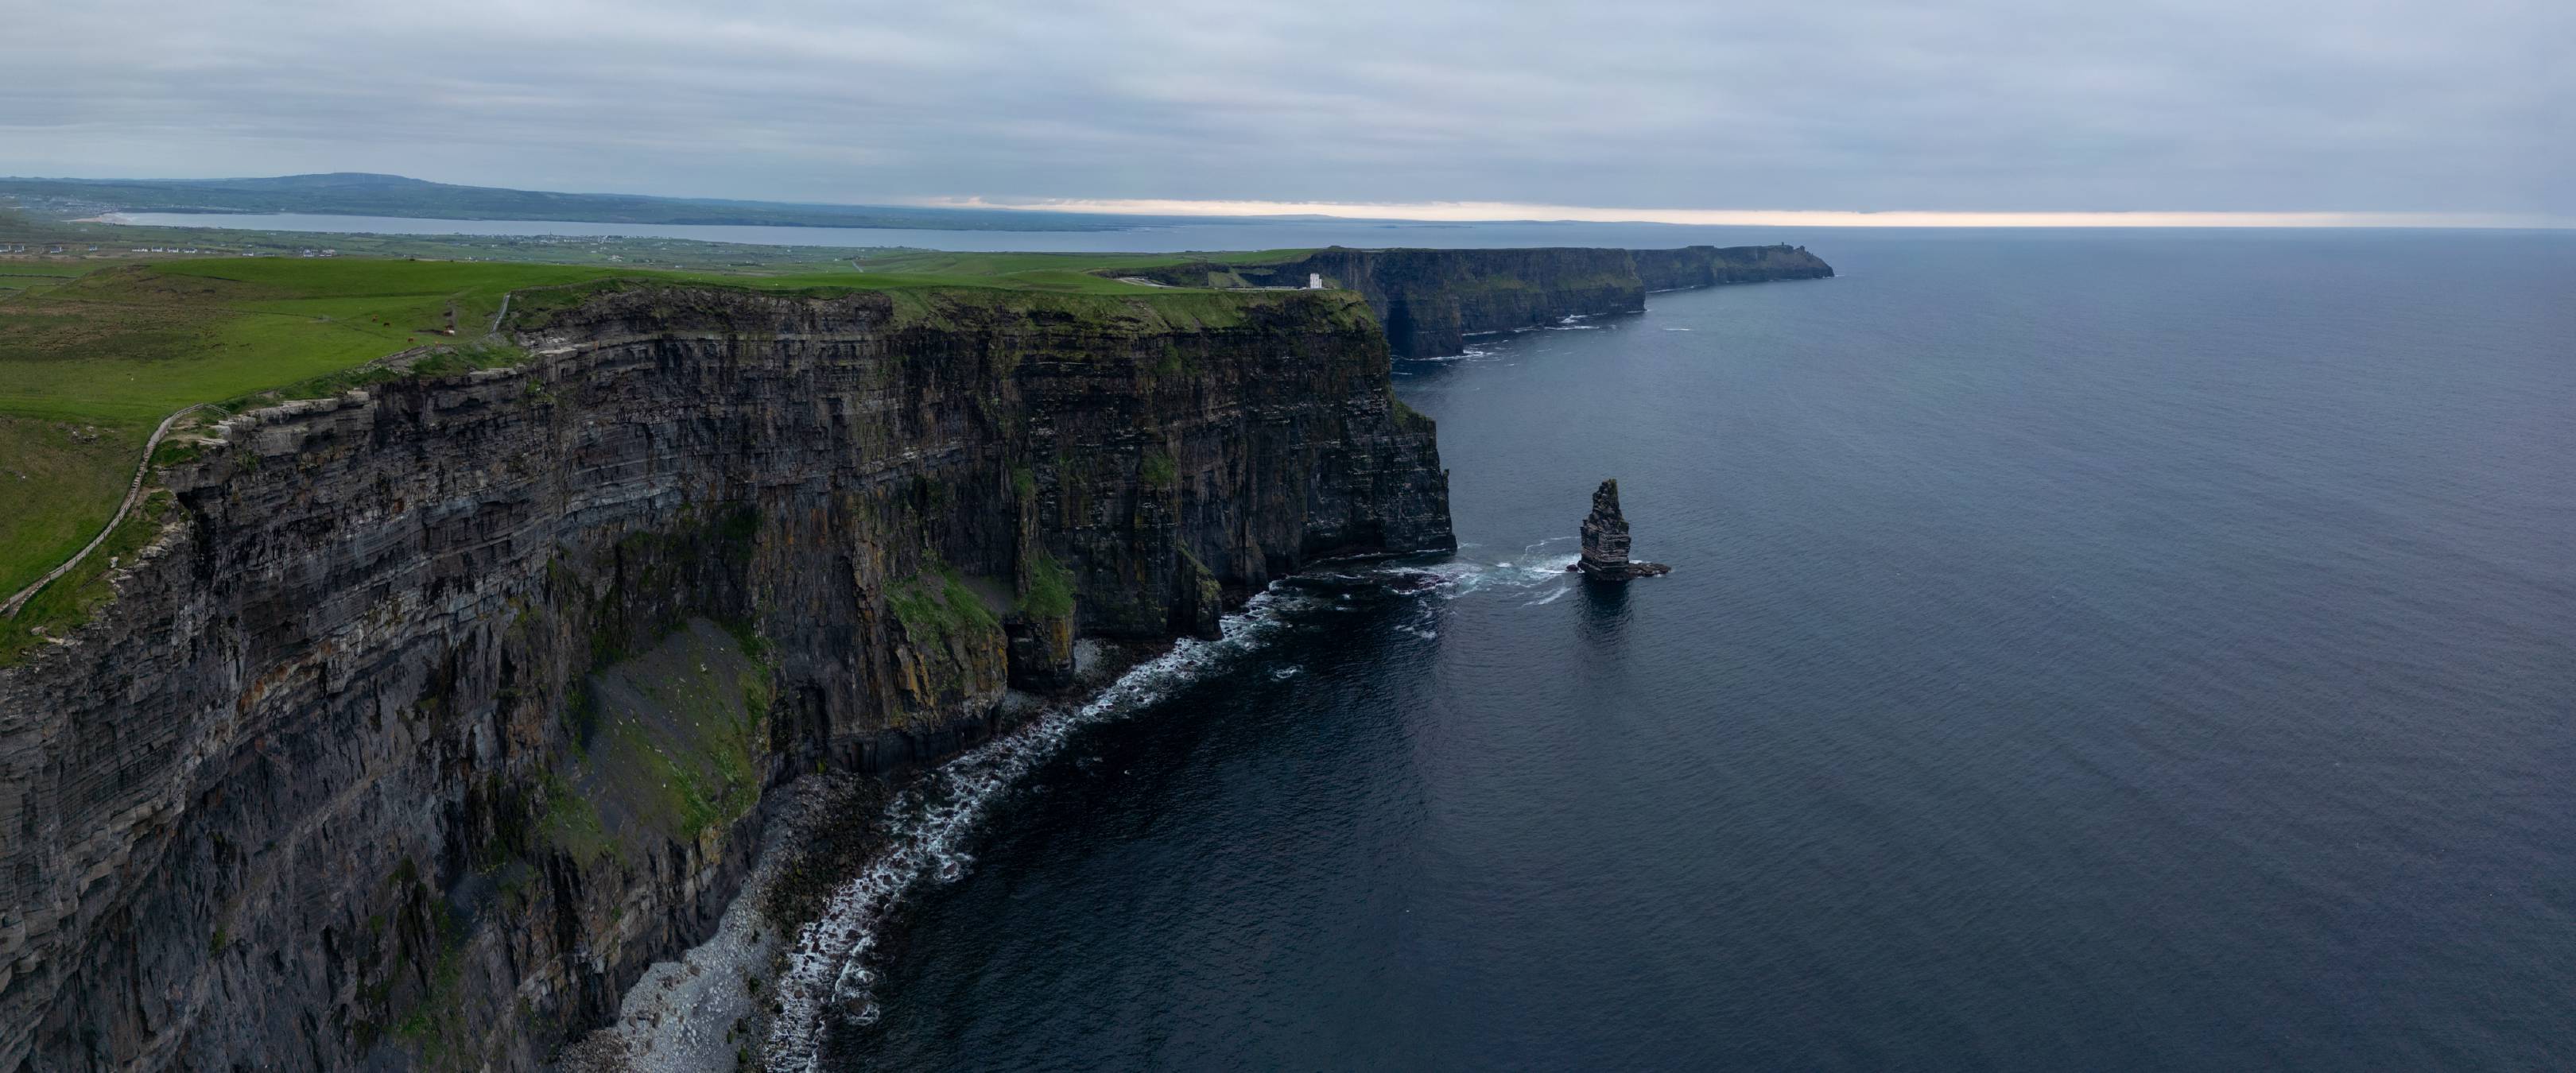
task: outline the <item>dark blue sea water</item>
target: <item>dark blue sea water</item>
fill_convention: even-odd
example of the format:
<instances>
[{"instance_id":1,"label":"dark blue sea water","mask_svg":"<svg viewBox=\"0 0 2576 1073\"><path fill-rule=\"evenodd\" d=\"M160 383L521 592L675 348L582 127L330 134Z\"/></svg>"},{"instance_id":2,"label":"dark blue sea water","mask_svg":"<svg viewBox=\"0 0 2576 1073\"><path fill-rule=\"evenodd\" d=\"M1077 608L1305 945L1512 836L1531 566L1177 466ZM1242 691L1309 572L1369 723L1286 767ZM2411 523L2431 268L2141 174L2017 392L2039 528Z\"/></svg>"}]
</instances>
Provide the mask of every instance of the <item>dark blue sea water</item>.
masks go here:
<instances>
[{"instance_id":1,"label":"dark blue sea water","mask_svg":"<svg viewBox=\"0 0 2576 1073\"><path fill-rule=\"evenodd\" d=\"M2535 1069L2576 1064L2576 240L2563 235L2279 233L1820 236L1807 240L1843 278L1657 295L1644 315L1493 339L1467 359L1401 364L1399 394L1438 419L1463 549L1429 592L1399 593L1361 569L1292 586L1268 611L1262 639L1160 704L1081 733L994 809L963 878L919 895L884 953L881 1022L843 1035L839 1065L911 1069ZM1670 577L1590 590L1560 574L1595 482L1620 477L1639 555L1677 565Z\"/></svg>"}]
</instances>

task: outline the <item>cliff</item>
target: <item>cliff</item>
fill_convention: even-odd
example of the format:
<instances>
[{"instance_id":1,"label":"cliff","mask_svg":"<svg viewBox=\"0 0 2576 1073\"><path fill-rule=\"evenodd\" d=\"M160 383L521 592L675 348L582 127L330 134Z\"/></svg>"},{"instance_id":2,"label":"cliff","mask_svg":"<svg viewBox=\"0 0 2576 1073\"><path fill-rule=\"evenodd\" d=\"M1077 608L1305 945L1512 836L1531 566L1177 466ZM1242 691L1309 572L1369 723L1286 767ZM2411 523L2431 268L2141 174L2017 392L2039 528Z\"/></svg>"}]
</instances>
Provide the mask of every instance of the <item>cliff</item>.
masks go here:
<instances>
[{"instance_id":1,"label":"cliff","mask_svg":"<svg viewBox=\"0 0 2576 1073\"><path fill-rule=\"evenodd\" d=\"M1391 398L1385 342L1349 293L1176 294L1143 299L985 290L772 296L707 287L566 293L521 307L519 337L538 357L516 369L411 379L233 418L197 458L163 474L175 500L156 543L115 570L116 601L77 633L0 674L0 1070L533 1068L568 1037L605 1020L644 967L705 936L743 876L768 789L819 767L873 771L947 754L990 733L1005 686L1061 682L1078 632L1137 638L1212 632L1220 607L1319 557L1453 546L1432 425Z\"/></svg>"},{"instance_id":2,"label":"cliff","mask_svg":"<svg viewBox=\"0 0 2576 1073\"><path fill-rule=\"evenodd\" d=\"M1591 248L1363 250L1333 247L1274 262L1244 263L1195 261L1157 268L1114 270L1176 286L1303 287L1317 274L1330 286L1358 291L1383 321L1392 351L1399 357L1422 357L1461 353L1468 336L1555 324L1570 316L1585 317L1641 311L1648 292L1738 283L1831 277L1833 268L1801 247L1780 246L1638 250Z\"/></svg>"}]
</instances>

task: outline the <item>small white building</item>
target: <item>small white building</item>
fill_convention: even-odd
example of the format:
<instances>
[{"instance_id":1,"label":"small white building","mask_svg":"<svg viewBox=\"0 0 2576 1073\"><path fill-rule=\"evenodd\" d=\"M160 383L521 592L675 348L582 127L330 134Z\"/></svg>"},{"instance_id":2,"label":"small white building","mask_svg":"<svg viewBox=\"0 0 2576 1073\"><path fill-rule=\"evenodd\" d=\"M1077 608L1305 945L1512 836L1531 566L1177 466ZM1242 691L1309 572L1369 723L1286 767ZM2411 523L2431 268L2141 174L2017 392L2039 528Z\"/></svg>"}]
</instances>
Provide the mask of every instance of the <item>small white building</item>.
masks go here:
<instances>
[{"instance_id":1,"label":"small white building","mask_svg":"<svg viewBox=\"0 0 2576 1073\"><path fill-rule=\"evenodd\" d=\"M1322 278L1319 273L1310 273L1309 281L1305 289L1324 289L1324 283Z\"/></svg>"}]
</instances>

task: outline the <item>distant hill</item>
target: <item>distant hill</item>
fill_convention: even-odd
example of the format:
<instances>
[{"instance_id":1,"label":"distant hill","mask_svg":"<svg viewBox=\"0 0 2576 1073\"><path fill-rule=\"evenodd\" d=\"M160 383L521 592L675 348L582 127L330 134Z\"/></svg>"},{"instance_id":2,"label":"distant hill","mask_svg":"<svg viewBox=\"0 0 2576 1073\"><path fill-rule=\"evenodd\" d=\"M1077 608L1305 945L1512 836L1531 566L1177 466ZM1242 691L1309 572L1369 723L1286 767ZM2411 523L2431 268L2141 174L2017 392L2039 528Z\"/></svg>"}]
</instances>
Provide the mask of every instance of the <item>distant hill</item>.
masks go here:
<instances>
[{"instance_id":1,"label":"distant hill","mask_svg":"<svg viewBox=\"0 0 2576 1073\"><path fill-rule=\"evenodd\" d=\"M112 211L187 213L301 213L446 219L543 220L680 225L750 225L1023 231L1110 230L1137 225L1143 218L990 210L812 204L531 191L438 183L398 176L366 173L330 173L258 178L167 180L0 178L0 197L12 197L31 211L67 218Z\"/></svg>"}]
</instances>

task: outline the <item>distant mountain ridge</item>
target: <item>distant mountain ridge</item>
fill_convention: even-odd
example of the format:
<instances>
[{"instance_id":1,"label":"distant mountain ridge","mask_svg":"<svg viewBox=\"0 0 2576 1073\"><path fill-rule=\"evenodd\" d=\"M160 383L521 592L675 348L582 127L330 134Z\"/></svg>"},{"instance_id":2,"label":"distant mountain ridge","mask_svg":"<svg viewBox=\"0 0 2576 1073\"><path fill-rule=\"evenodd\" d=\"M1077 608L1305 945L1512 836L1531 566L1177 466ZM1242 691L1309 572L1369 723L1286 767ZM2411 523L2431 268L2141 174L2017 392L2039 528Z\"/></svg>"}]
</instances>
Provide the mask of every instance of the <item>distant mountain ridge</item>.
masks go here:
<instances>
[{"instance_id":1,"label":"distant mountain ridge","mask_svg":"<svg viewBox=\"0 0 2576 1073\"><path fill-rule=\"evenodd\" d=\"M539 220L676 225L732 225L1016 231L1116 230L1143 222L1143 218L1009 210L815 204L613 194L564 193L448 184L388 174L340 172L252 178L157 180L0 177L0 197L13 197L29 210L45 215L74 216L116 211L214 214L297 213L472 220Z\"/></svg>"}]
</instances>

